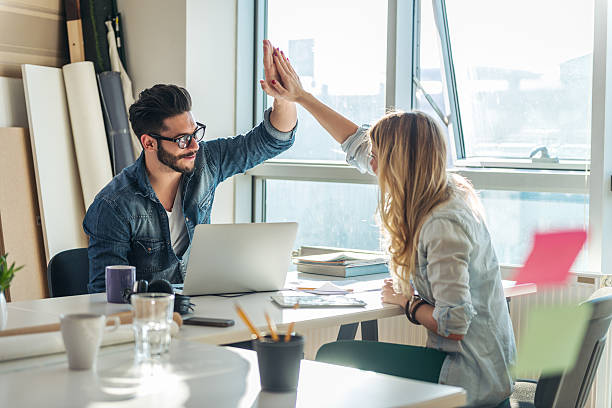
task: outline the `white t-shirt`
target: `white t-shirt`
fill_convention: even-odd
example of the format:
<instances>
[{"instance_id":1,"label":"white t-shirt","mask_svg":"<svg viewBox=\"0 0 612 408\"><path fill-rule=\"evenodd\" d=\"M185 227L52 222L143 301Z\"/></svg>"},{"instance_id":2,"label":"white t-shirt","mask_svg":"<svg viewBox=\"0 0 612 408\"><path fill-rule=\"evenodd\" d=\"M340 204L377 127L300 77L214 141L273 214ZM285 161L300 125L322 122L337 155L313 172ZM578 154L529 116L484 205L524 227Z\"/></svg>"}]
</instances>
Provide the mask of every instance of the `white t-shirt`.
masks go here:
<instances>
[{"instance_id":1,"label":"white t-shirt","mask_svg":"<svg viewBox=\"0 0 612 408\"><path fill-rule=\"evenodd\" d=\"M171 238L171 243L174 251L177 256L182 255L188 244L189 240L186 224L182 208L182 186L179 184L173 206L172 211L166 211L168 219Z\"/></svg>"}]
</instances>

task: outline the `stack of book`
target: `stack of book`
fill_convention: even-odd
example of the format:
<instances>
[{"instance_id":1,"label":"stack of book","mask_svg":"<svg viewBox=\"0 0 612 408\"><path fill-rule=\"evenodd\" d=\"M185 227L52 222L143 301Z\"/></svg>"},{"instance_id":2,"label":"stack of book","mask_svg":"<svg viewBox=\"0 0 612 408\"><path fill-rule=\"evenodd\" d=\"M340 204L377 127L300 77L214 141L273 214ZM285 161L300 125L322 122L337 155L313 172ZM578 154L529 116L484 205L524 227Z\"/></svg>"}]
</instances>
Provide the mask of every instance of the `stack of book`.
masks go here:
<instances>
[{"instance_id":1,"label":"stack of book","mask_svg":"<svg viewBox=\"0 0 612 408\"><path fill-rule=\"evenodd\" d=\"M352 252L333 252L329 253L316 255L300 256L294 258L294 262L297 266L298 272L310 273L343 277L349 277L363 275L383 273L388 273L387 263L388 259L380 254L376 254Z\"/></svg>"}]
</instances>

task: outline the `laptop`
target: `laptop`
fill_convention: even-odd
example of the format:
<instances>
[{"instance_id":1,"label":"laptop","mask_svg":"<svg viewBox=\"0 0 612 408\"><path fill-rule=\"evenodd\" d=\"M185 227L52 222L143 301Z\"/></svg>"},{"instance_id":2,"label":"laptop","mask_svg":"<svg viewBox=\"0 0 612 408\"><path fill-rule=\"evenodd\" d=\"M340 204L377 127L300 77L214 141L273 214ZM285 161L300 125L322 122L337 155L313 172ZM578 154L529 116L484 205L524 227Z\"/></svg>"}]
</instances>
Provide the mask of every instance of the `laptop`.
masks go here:
<instances>
[{"instance_id":1,"label":"laptop","mask_svg":"<svg viewBox=\"0 0 612 408\"><path fill-rule=\"evenodd\" d=\"M233 293L267 291L275 291L283 288L290 265L292 251L297 232L298 224L294 222L284 223L215 224L199 224L195 228L182 294L187 295L226 294Z\"/></svg>"}]
</instances>

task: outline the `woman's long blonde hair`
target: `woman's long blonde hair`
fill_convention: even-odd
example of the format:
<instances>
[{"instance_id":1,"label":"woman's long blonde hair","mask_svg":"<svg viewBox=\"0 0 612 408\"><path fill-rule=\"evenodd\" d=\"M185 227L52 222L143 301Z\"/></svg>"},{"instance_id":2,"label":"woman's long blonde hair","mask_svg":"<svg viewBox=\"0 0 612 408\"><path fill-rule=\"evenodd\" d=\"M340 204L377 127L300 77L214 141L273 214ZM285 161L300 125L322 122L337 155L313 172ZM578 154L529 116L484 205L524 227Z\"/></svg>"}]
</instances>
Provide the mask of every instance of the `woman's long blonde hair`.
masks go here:
<instances>
[{"instance_id":1,"label":"woman's long blonde hair","mask_svg":"<svg viewBox=\"0 0 612 408\"><path fill-rule=\"evenodd\" d=\"M388 243L388 248L391 258L391 268L399 279L399 288L404 293L409 293L410 278L416 266L419 235L423 223L435 207L447 201L454 191L461 190L476 198L474 191L468 181L460 179L449 181L446 170L447 151L445 139L441 129L431 117L421 112L394 112L386 115L373 126L370 131L372 146L376 151L378 166L377 172L380 191L378 210L381 221Z\"/></svg>"}]
</instances>

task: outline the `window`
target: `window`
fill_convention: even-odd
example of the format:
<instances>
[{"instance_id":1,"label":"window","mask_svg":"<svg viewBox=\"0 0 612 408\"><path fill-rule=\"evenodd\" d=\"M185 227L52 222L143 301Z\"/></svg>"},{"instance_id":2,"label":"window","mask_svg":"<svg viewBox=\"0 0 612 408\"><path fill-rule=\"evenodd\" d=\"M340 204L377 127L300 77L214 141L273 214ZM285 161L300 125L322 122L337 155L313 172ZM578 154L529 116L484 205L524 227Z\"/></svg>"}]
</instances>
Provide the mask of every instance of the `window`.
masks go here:
<instances>
[{"instance_id":1,"label":"window","mask_svg":"<svg viewBox=\"0 0 612 408\"><path fill-rule=\"evenodd\" d=\"M487 224L499 262L506 265L521 265L528 255L532 245L532 237L534 232L565 228L588 228L588 196L581 194L572 194L483 190L479 194L487 215ZM586 255L584 251L573 268L579 270L586 270Z\"/></svg>"},{"instance_id":2,"label":"window","mask_svg":"<svg viewBox=\"0 0 612 408\"><path fill-rule=\"evenodd\" d=\"M530 248L532 232L565 227L586 227L590 220L590 183L591 106L598 93L592 88L594 53L601 52L594 45L607 43L594 27L594 0L587 0L578 7L570 0L515 1L457 0L408 1L290 0L267 0L257 21L260 33L287 52L308 91L358 124L374 122L389 109L419 109L438 119L447 133L452 168L472 181L480 193L488 218L488 226L501 264L521 264ZM347 167L342 149L308 113L298 107L299 127L294 148L248 172L253 181L254 221L298 221L300 225L296 246L309 245L380 249L379 230L375 217L378 194L375 177ZM578 269L587 269L586 251L579 259Z\"/></svg>"},{"instance_id":3,"label":"window","mask_svg":"<svg viewBox=\"0 0 612 408\"><path fill-rule=\"evenodd\" d=\"M299 225L298 236L295 247L309 245L380 250L379 228L375 218L378 194L377 185L279 180L266 180L266 222L297 221Z\"/></svg>"},{"instance_id":4,"label":"window","mask_svg":"<svg viewBox=\"0 0 612 408\"><path fill-rule=\"evenodd\" d=\"M288 53L291 62L300 76L304 88L322 101L359 124L372 122L385 113L385 86L387 19L387 0L314 0L310 1L296 0L268 0L268 37L274 45ZM300 135L292 148L278 157L284 159L330 160L344 161L344 155L336 141L332 139L310 114L299 107Z\"/></svg>"},{"instance_id":5,"label":"window","mask_svg":"<svg viewBox=\"0 0 612 408\"><path fill-rule=\"evenodd\" d=\"M550 158L590 160L590 135L594 0L585 0L578 5L574 0L527 0L505 1L471 0L446 0L445 6L458 101L458 110L465 149L461 157L529 158L539 148L545 148Z\"/></svg>"},{"instance_id":6,"label":"window","mask_svg":"<svg viewBox=\"0 0 612 408\"><path fill-rule=\"evenodd\" d=\"M418 24L419 31L417 73L416 108L427 113L442 122L449 117L449 110L448 95L445 78L440 40L435 24L433 9L427 1L420 9L419 13L420 17ZM443 129L448 130L448 127L442 126Z\"/></svg>"}]
</instances>

